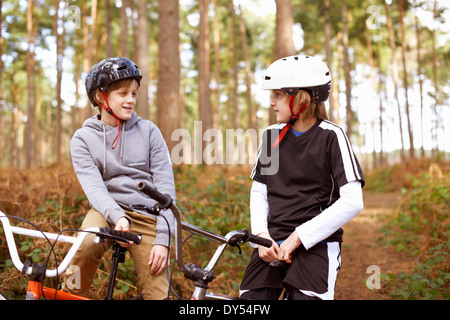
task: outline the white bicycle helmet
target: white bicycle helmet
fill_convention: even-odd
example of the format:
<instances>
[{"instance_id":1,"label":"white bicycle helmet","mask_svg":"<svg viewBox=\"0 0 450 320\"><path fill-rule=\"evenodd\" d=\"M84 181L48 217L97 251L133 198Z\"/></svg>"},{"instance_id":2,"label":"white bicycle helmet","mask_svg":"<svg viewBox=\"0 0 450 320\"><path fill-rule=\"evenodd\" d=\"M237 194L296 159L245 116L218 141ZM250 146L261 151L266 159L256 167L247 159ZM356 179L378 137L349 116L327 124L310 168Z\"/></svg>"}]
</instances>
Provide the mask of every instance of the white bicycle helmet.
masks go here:
<instances>
[{"instance_id":1,"label":"white bicycle helmet","mask_svg":"<svg viewBox=\"0 0 450 320\"><path fill-rule=\"evenodd\" d=\"M324 102L328 99L331 88L331 74L329 69L326 64L316 57L303 55L299 55L282 58L272 63L265 72L265 77L262 86L263 89L272 90L281 89L290 95L295 95L299 89L304 89L309 91L312 95L313 100L317 103Z\"/></svg>"}]
</instances>

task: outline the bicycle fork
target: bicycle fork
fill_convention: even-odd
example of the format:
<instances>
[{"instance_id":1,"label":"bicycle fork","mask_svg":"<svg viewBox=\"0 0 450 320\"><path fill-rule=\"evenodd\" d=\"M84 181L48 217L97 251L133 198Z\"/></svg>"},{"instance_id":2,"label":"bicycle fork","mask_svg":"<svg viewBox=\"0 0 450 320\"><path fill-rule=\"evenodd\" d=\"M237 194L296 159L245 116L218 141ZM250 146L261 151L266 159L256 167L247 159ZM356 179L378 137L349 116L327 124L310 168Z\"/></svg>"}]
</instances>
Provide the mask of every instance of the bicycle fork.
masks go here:
<instances>
[{"instance_id":1,"label":"bicycle fork","mask_svg":"<svg viewBox=\"0 0 450 320\"><path fill-rule=\"evenodd\" d=\"M191 297L190 300L204 300L205 298L206 293L209 287L207 282L202 280L199 280L195 282L195 287Z\"/></svg>"},{"instance_id":2,"label":"bicycle fork","mask_svg":"<svg viewBox=\"0 0 450 320\"><path fill-rule=\"evenodd\" d=\"M38 300L42 295L42 282L44 278L45 274L45 266L40 264L34 263L31 267L32 271L29 277L28 285L25 300ZM30 266L30 261L27 260L23 266L22 273L26 273L27 270Z\"/></svg>"},{"instance_id":3,"label":"bicycle fork","mask_svg":"<svg viewBox=\"0 0 450 320\"><path fill-rule=\"evenodd\" d=\"M40 298L62 300L90 300L87 298L83 297L51 288L46 287L42 284L44 279L45 271L46 270L45 265L34 263L32 266L32 272L29 276L29 279L26 293L25 300L39 300ZM24 266L23 273L25 273L31 262L27 261Z\"/></svg>"},{"instance_id":4,"label":"bicycle fork","mask_svg":"<svg viewBox=\"0 0 450 320\"><path fill-rule=\"evenodd\" d=\"M37 300L40 298L39 291L40 293L42 289L42 285L41 282L37 281L30 280L28 283L28 285L25 300Z\"/></svg>"},{"instance_id":5,"label":"bicycle fork","mask_svg":"<svg viewBox=\"0 0 450 320\"><path fill-rule=\"evenodd\" d=\"M38 300L43 297L47 299L68 300L90 300L86 298L61 291L45 287L42 284L45 274L45 265L34 263L32 266L32 272L29 276L28 286L27 288L25 300ZM127 249L122 247L118 244L114 242L114 252L112 258L112 266L108 285L107 294L105 300L113 300L113 292L119 263L124 262L125 254ZM25 273L30 266L30 262L26 260L22 272Z\"/></svg>"},{"instance_id":6,"label":"bicycle fork","mask_svg":"<svg viewBox=\"0 0 450 320\"><path fill-rule=\"evenodd\" d=\"M48 298L52 294L49 292L53 290L43 286L42 284L45 276L46 267L42 264L33 263L32 267L31 265L32 271L30 275L29 274L29 279L26 293L25 300L38 300L42 297ZM30 266L30 262L27 260L24 265L22 273L26 273L26 271Z\"/></svg>"}]
</instances>

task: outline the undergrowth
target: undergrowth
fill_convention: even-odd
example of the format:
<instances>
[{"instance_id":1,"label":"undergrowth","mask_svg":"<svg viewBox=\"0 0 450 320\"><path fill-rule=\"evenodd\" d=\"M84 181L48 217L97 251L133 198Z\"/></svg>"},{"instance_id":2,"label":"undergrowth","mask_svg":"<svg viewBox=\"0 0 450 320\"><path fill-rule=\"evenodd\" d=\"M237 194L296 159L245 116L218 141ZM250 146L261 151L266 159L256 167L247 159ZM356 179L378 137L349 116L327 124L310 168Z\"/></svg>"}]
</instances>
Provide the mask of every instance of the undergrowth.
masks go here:
<instances>
[{"instance_id":1,"label":"undergrowth","mask_svg":"<svg viewBox=\"0 0 450 320\"><path fill-rule=\"evenodd\" d=\"M13 215L28 219L44 231L58 233L62 229L79 227L89 208L89 204L70 166L51 166L37 170L28 170L0 169L0 210L9 215ZM246 167L183 166L174 168L177 196L177 204L185 220L192 224L221 235L235 229L250 228L248 207L250 184L248 177L250 169ZM232 249L226 250L214 271L216 279L211 285L211 289L223 293L237 295L239 283L250 255L250 245L242 246L242 255ZM10 259L2 228L0 223L0 290L11 298L24 299L28 279L14 267ZM193 235L186 243L183 250L185 262L191 262L205 267L217 247L217 243ZM127 299L137 294L137 278L131 258L127 253L125 262L119 265L115 294L115 299ZM50 245L44 240L35 240L21 236L15 236L22 262L27 259L44 264L49 253ZM108 280L112 250L108 250L103 258L91 290L92 297L100 299L105 295ZM172 283L176 291L185 299L189 298L193 288L192 283L184 278L176 265ZM60 263L68 249L67 245L56 247L57 259ZM59 285L55 279L45 279L45 285L51 287ZM11 221L14 226L32 227L19 221ZM55 268L54 257L50 257L48 268ZM170 267L175 266L173 252Z\"/></svg>"},{"instance_id":2,"label":"undergrowth","mask_svg":"<svg viewBox=\"0 0 450 320\"><path fill-rule=\"evenodd\" d=\"M449 236L450 178L448 164L438 164L432 161L421 161L415 164L404 163L391 167L377 170L366 177L366 189L379 192L402 191L407 199L397 214L385 221L383 231L385 236L380 240L383 245L394 247L399 252L415 259L418 264L413 272L396 274L383 274L382 278L393 299L449 299L449 269L448 260ZM89 204L81 189L71 166L60 165L30 170L0 169L0 210L9 215L15 215L28 219L45 231L58 233L63 228L78 228L89 208ZM251 168L239 166L180 166L174 168L178 205L185 221L212 232L223 235L234 229L250 228L249 209L249 193L251 182L248 177ZM243 245L241 255L233 247L226 250L215 270L216 279L210 286L212 291L237 295L241 279L252 250L249 245ZM23 298L26 288L26 277L13 268L0 223L0 291L8 292L11 298ZM218 244L194 235L187 240L183 250L184 260L205 267ZM137 294L136 275L131 259L128 254L125 262L120 264L114 299L127 299ZM22 261L26 259L42 262L48 257L49 245L43 240L33 240L23 237L16 237ZM106 291L111 255L110 249L103 259L91 290L94 298L102 298ZM185 299L189 298L193 288L192 283L185 279L174 262L173 252L170 267L174 267L172 286ZM66 247L58 246L56 252L59 263L67 251ZM56 280L46 279L46 285L51 287L59 285ZM54 267L54 257L49 260L50 267ZM25 225L15 220L16 225Z\"/></svg>"},{"instance_id":3,"label":"undergrowth","mask_svg":"<svg viewBox=\"0 0 450 320\"><path fill-rule=\"evenodd\" d=\"M250 229L249 202L249 192L251 183L248 177L250 171L245 167L202 167L184 166L177 168L175 172L177 192L177 205L182 213L185 221L214 233L224 236L231 230ZM210 285L211 291L238 296L240 280L251 256L251 247L247 244L241 247L242 253L238 250L230 247L223 254L219 262L213 271L217 278ZM219 244L198 236L192 236L185 245L183 251L185 262L191 262L204 267L211 257ZM193 287L191 282L185 279L180 272L174 272L174 288L185 299L189 299ZM189 234L184 234L185 238Z\"/></svg>"},{"instance_id":4,"label":"undergrowth","mask_svg":"<svg viewBox=\"0 0 450 320\"><path fill-rule=\"evenodd\" d=\"M402 189L405 194L406 200L398 212L392 217L388 218L382 230L384 237L378 240L385 246L391 246L408 257L415 258L416 266L412 273L402 272L398 274L383 274L382 278L389 291L392 298L397 299L421 299L425 300L450 299L450 288L449 284L450 274L448 257L450 242L449 238L450 226L450 174L446 171L441 170L437 165L431 164L429 170L420 172L422 176L405 174L405 178L411 187ZM390 168L390 172L395 169Z\"/></svg>"}]
</instances>

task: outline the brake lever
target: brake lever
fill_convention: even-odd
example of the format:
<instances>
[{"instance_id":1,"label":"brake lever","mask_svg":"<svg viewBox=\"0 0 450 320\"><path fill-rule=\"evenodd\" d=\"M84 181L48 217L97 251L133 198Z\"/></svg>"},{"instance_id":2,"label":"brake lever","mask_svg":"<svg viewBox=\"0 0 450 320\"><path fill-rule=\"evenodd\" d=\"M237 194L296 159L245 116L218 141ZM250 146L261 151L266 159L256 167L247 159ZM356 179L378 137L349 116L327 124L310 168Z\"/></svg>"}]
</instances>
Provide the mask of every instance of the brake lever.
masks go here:
<instances>
[{"instance_id":1,"label":"brake lever","mask_svg":"<svg viewBox=\"0 0 450 320\"><path fill-rule=\"evenodd\" d=\"M150 207L143 205L131 205L131 209L134 211L145 211L148 213L156 215L159 215L160 211L161 213L161 209L158 205L152 206L154 207Z\"/></svg>"}]
</instances>

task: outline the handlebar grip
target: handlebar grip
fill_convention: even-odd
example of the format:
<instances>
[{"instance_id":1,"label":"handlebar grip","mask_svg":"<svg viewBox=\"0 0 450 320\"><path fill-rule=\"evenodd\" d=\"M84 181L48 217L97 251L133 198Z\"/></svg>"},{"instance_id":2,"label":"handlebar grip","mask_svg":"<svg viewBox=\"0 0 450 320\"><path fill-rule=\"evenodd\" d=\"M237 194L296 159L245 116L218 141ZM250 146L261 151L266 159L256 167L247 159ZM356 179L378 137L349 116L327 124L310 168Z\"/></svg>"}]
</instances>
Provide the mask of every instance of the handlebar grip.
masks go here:
<instances>
[{"instance_id":1,"label":"handlebar grip","mask_svg":"<svg viewBox=\"0 0 450 320\"><path fill-rule=\"evenodd\" d=\"M138 190L142 191L158 202L161 208L162 209L166 209L170 207L172 203L172 200L170 196L166 194L163 194L158 191L154 188L149 186L144 182L140 182L138 185Z\"/></svg>"},{"instance_id":2,"label":"handlebar grip","mask_svg":"<svg viewBox=\"0 0 450 320\"><path fill-rule=\"evenodd\" d=\"M270 248L272 245L272 241L268 239L264 238L251 234L249 234L248 241L256 244L264 246L268 248Z\"/></svg>"},{"instance_id":3,"label":"handlebar grip","mask_svg":"<svg viewBox=\"0 0 450 320\"><path fill-rule=\"evenodd\" d=\"M125 239L131 241L136 244L138 245L141 243L142 239L142 235L134 234L135 233L126 232L115 230L108 228L100 228L100 231L107 234L111 235L115 237ZM119 241L121 240L116 239Z\"/></svg>"}]
</instances>

